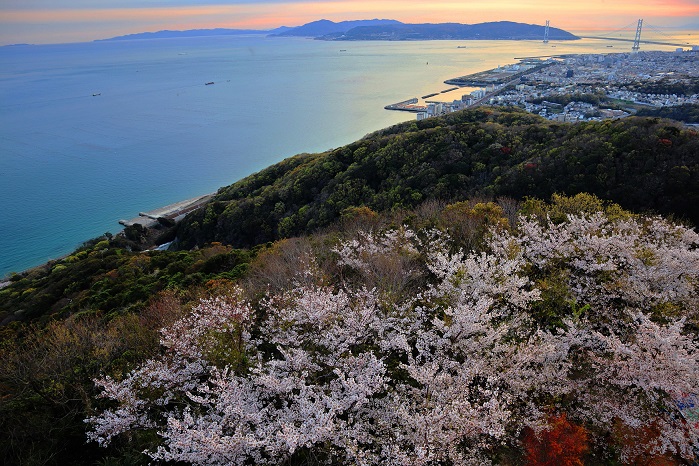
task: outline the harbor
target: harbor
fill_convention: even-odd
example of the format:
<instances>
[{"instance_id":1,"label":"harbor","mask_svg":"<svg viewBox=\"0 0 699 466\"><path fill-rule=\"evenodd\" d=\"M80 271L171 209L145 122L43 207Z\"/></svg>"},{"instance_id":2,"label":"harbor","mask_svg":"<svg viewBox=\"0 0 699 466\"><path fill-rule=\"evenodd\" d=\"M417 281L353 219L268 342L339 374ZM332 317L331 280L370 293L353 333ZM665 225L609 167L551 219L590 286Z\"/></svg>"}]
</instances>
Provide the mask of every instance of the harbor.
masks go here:
<instances>
[{"instance_id":1,"label":"harbor","mask_svg":"<svg viewBox=\"0 0 699 466\"><path fill-rule=\"evenodd\" d=\"M678 49L673 52L615 53L593 54L565 54L549 57L545 62L536 57L524 58L518 63L450 79L444 83L480 84L482 88L463 93L458 99L426 100L438 96L442 97L452 89L426 95L422 97L427 107L427 111L417 111L417 120L428 118L482 105L519 107L550 120L566 122L589 121L622 118L649 110L653 111L667 107L679 107L699 103L699 96L691 91L693 83L696 79L696 68L693 61L699 48L694 46L691 50ZM420 108L413 100L385 107L391 109ZM645 87L638 84L629 88L623 83L647 81ZM686 86L690 91L685 94L673 90ZM465 91L463 86L456 90Z\"/></svg>"},{"instance_id":2,"label":"harbor","mask_svg":"<svg viewBox=\"0 0 699 466\"><path fill-rule=\"evenodd\" d=\"M446 80L444 83L453 86L443 90L426 94L421 97L425 105L421 105L418 97L385 106L385 110L404 111L416 113L419 120L479 105L486 102L507 87L515 85L525 76L552 65L555 62L551 59L544 61L532 57L522 59L517 63L478 72ZM441 100L445 98L449 99L449 94L461 90L468 92L446 102Z\"/></svg>"}]
</instances>

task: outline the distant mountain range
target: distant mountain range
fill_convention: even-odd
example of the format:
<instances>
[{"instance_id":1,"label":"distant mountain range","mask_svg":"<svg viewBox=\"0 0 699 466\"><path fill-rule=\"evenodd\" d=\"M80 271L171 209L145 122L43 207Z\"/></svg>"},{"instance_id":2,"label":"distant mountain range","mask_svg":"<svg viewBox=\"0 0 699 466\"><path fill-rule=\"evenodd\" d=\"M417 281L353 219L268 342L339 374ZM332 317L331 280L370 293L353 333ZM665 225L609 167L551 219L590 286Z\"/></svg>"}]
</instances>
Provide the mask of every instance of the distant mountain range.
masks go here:
<instances>
[{"instance_id":1,"label":"distant mountain range","mask_svg":"<svg viewBox=\"0 0 699 466\"><path fill-rule=\"evenodd\" d=\"M505 21L480 23L471 25L456 23L426 24L409 24L387 19L363 20L335 22L327 20L319 20L296 27L282 27L270 30L225 29L221 28L178 31L169 30L131 34L102 40L128 40L225 35L263 34L276 37L304 37L322 40L390 40L394 41L417 40L534 40L544 39L545 26ZM549 28L549 40L575 40L580 38L559 28Z\"/></svg>"},{"instance_id":2,"label":"distant mountain range","mask_svg":"<svg viewBox=\"0 0 699 466\"><path fill-rule=\"evenodd\" d=\"M139 40L146 39L176 38L181 37L221 36L222 35L240 35L259 34L276 35L296 28L281 27L270 30L258 30L236 29L217 28L213 29L198 29L178 31L179 30L165 30L154 32L147 32L137 33L120 36L104 39L99 39L95 41Z\"/></svg>"}]
</instances>

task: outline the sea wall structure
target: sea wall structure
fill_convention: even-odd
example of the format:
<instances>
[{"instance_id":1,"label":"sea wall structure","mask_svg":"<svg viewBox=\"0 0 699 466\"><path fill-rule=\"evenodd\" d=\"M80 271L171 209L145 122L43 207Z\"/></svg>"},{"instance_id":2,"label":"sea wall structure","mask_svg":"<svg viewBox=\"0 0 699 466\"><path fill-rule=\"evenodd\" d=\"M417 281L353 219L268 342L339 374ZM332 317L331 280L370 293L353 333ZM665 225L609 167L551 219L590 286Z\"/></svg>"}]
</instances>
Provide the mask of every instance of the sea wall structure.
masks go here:
<instances>
[{"instance_id":1,"label":"sea wall structure","mask_svg":"<svg viewBox=\"0 0 699 466\"><path fill-rule=\"evenodd\" d=\"M483 87L491 85L501 86L513 80L550 66L554 63L553 59L542 61L538 59L523 59L521 62L498 67L494 69L488 70L450 79L445 81L446 84L461 86L478 86Z\"/></svg>"}]
</instances>

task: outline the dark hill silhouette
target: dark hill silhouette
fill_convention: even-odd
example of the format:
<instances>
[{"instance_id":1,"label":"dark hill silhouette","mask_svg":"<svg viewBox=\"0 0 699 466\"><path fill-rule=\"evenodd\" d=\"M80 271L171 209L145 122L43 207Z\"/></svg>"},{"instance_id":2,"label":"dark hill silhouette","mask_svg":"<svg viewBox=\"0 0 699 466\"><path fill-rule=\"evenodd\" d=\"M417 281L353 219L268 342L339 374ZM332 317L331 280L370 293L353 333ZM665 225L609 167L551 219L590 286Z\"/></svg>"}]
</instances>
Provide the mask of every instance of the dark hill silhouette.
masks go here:
<instances>
[{"instance_id":1,"label":"dark hill silhouette","mask_svg":"<svg viewBox=\"0 0 699 466\"><path fill-rule=\"evenodd\" d=\"M357 27L341 34L329 34L320 38L327 40L540 40L544 38L545 26L504 21L475 24L471 25L455 23L431 24L393 24ZM575 40L580 38L559 28L550 28L548 37L552 40Z\"/></svg>"},{"instance_id":2,"label":"dark hill silhouette","mask_svg":"<svg viewBox=\"0 0 699 466\"><path fill-rule=\"evenodd\" d=\"M336 33L344 33L356 27L378 27L403 24L397 21L388 19L382 19L362 20L335 22L328 20L322 19L273 35L280 36L319 37Z\"/></svg>"}]
</instances>

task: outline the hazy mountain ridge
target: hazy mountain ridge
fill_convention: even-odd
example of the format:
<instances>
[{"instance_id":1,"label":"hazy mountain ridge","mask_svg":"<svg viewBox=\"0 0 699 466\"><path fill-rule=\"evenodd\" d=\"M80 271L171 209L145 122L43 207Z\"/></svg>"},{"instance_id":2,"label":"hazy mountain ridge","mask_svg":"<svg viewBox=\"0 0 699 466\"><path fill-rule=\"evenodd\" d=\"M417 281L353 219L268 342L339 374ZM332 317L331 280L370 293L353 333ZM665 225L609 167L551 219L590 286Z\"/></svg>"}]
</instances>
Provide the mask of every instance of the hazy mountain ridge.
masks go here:
<instances>
[{"instance_id":1,"label":"hazy mountain ridge","mask_svg":"<svg viewBox=\"0 0 699 466\"><path fill-rule=\"evenodd\" d=\"M181 30L163 30L155 32L147 32L137 33L96 40L96 42L103 41L133 40L170 38L185 37L197 37L210 36L233 35L258 34L276 34L284 32L293 28L283 27L267 30L230 29L225 28L205 29Z\"/></svg>"}]
</instances>

